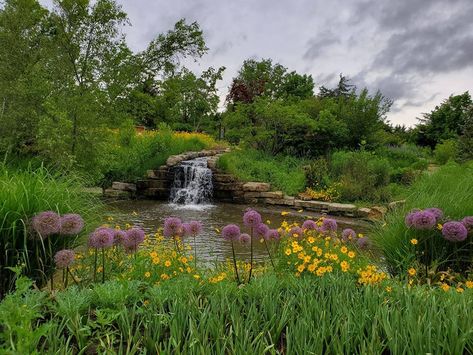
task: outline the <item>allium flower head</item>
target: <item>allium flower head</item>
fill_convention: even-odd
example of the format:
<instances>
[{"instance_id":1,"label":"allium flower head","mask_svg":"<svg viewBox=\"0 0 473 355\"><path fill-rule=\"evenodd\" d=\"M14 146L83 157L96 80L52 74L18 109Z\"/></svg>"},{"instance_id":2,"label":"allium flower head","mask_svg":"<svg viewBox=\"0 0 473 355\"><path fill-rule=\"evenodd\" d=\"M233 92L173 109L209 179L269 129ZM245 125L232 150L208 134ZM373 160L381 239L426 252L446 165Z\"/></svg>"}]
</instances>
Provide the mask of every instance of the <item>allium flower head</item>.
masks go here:
<instances>
[{"instance_id":1,"label":"allium flower head","mask_svg":"<svg viewBox=\"0 0 473 355\"><path fill-rule=\"evenodd\" d=\"M45 237L54 234L58 234L60 230L61 226L61 221L60 216L56 213L52 211L45 211L40 213L33 217L32 222L32 226L35 231L43 237Z\"/></svg>"},{"instance_id":2,"label":"allium flower head","mask_svg":"<svg viewBox=\"0 0 473 355\"><path fill-rule=\"evenodd\" d=\"M435 215L431 212L425 211L419 211L414 213L412 217L412 226L414 229L421 230L429 230L433 228L436 224L436 219Z\"/></svg>"},{"instance_id":3,"label":"allium flower head","mask_svg":"<svg viewBox=\"0 0 473 355\"><path fill-rule=\"evenodd\" d=\"M183 231L182 226L182 222L180 218L174 217L169 217L165 219L163 233L165 237L170 237L177 236L181 235Z\"/></svg>"},{"instance_id":4,"label":"allium flower head","mask_svg":"<svg viewBox=\"0 0 473 355\"><path fill-rule=\"evenodd\" d=\"M335 232L337 229L337 223L335 219L328 218L324 218L322 222L321 230L326 232L329 231Z\"/></svg>"},{"instance_id":5,"label":"allium flower head","mask_svg":"<svg viewBox=\"0 0 473 355\"><path fill-rule=\"evenodd\" d=\"M240 229L237 225L233 224L229 224L222 229L222 237L227 240L232 241L236 241L239 239L240 233L241 235Z\"/></svg>"},{"instance_id":6,"label":"allium flower head","mask_svg":"<svg viewBox=\"0 0 473 355\"><path fill-rule=\"evenodd\" d=\"M89 240L89 246L96 249L101 248L105 248L109 247L113 245L113 230L109 228L99 227L90 235Z\"/></svg>"},{"instance_id":7,"label":"allium flower head","mask_svg":"<svg viewBox=\"0 0 473 355\"><path fill-rule=\"evenodd\" d=\"M75 254L73 250L64 249L59 251L55 254L54 259L56 266L63 269L70 266L74 261L75 257Z\"/></svg>"},{"instance_id":8,"label":"allium flower head","mask_svg":"<svg viewBox=\"0 0 473 355\"><path fill-rule=\"evenodd\" d=\"M348 228L343 230L341 236L342 240L346 242L350 240L350 239L354 239L356 236L356 232L352 229Z\"/></svg>"},{"instance_id":9,"label":"allium flower head","mask_svg":"<svg viewBox=\"0 0 473 355\"><path fill-rule=\"evenodd\" d=\"M266 224L262 223L261 223L255 228L255 232L258 237L264 237L269 229L269 228Z\"/></svg>"},{"instance_id":10,"label":"allium flower head","mask_svg":"<svg viewBox=\"0 0 473 355\"><path fill-rule=\"evenodd\" d=\"M366 237L361 237L356 240L357 246L361 249L365 249L369 247L370 243L369 239Z\"/></svg>"},{"instance_id":11,"label":"allium flower head","mask_svg":"<svg viewBox=\"0 0 473 355\"><path fill-rule=\"evenodd\" d=\"M444 238L445 239L452 242L459 242L463 241L467 238L468 232L467 228L466 228L462 222L452 221L448 222L446 222L443 226L442 230L442 234Z\"/></svg>"},{"instance_id":12,"label":"allium flower head","mask_svg":"<svg viewBox=\"0 0 473 355\"><path fill-rule=\"evenodd\" d=\"M429 208L424 211L426 211L431 213L435 216L436 220L436 222L440 221L443 218L444 214L442 210L438 208L432 207L434 208Z\"/></svg>"},{"instance_id":13,"label":"allium flower head","mask_svg":"<svg viewBox=\"0 0 473 355\"><path fill-rule=\"evenodd\" d=\"M144 241L145 237L145 233L142 229L134 227L126 231L127 236L125 240L125 244L129 246L134 246L135 248Z\"/></svg>"},{"instance_id":14,"label":"allium flower head","mask_svg":"<svg viewBox=\"0 0 473 355\"><path fill-rule=\"evenodd\" d=\"M298 237L302 235L303 233L303 232L302 228L298 227L299 226L295 226L290 229L289 234L290 236L294 236Z\"/></svg>"},{"instance_id":15,"label":"allium flower head","mask_svg":"<svg viewBox=\"0 0 473 355\"><path fill-rule=\"evenodd\" d=\"M244 233L239 236L239 241L240 243L245 245L250 243L251 239L250 235L246 233Z\"/></svg>"},{"instance_id":16,"label":"allium flower head","mask_svg":"<svg viewBox=\"0 0 473 355\"><path fill-rule=\"evenodd\" d=\"M113 233L113 244L116 245L124 245L125 241L126 237L127 239L127 234L125 231L121 230L114 230Z\"/></svg>"},{"instance_id":17,"label":"allium flower head","mask_svg":"<svg viewBox=\"0 0 473 355\"><path fill-rule=\"evenodd\" d=\"M60 234L67 235L75 235L79 234L82 230L84 226L84 222L82 218L79 214L66 214L60 218Z\"/></svg>"},{"instance_id":18,"label":"allium flower head","mask_svg":"<svg viewBox=\"0 0 473 355\"><path fill-rule=\"evenodd\" d=\"M256 211L252 209L248 209L245 213L243 217L243 221L245 225L245 226L250 227L256 228L262 221L261 215Z\"/></svg>"},{"instance_id":19,"label":"allium flower head","mask_svg":"<svg viewBox=\"0 0 473 355\"><path fill-rule=\"evenodd\" d=\"M303 229L308 230L314 230L318 229L317 226L316 222L315 222L312 220L305 220L302 226Z\"/></svg>"},{"instance_id":20,"label":"allium flower head","mask_svg":"<svg viewBox=\"0 0 473 355\"><path fill-rule=\"evenodd\" d=\"M190 224L188 223L183 223L182 222L181 229L183 233L183 235L188 236L192 235L191 234L190 229Z\"/></svg>"},{"instance_id":21,"label":"allium flower head","mask_svg":"<svg viewBox=\"0 0 473 355\"><path fill-rule=\"evenodd\" d=\"M466 216L468 217L464 217L462 221L463 225L465 226L469 233L473 233L473 216Z\"/></svg>"},{"instance_id":22,"label":"allium flower head","mask_svg":"<svg viewBox=\"0 0 473 355\"><path fill-rule=\"evenodd\" d=\"M410 211L405 217L405 225L409 228L411 228L413 225L413 221L415 214L419 211Z\"/></svg>"},{"instance_id":23,"label":"allium flower head","mask_svg":"<svg viewBox=\"0 0 473 355\"><path fill-rule=\"evenodd\" d=\"M199 221L190 221L188 224L188 231L189 235L194 236L195 236L199 235L202 231L203 227L201 222Z\"/></svg>"},{"instance_id":24,"label":"allium flower head","mask_svg":"<svg viewBox=\"0 0 473 355\"><path fill-rule=\"evenodd\" d=\"M276 229L271 229L269 230L268 230L265 236L265 239L268 240L279 240L280 236L279 231Z\"/></svg>"}]
</instances>

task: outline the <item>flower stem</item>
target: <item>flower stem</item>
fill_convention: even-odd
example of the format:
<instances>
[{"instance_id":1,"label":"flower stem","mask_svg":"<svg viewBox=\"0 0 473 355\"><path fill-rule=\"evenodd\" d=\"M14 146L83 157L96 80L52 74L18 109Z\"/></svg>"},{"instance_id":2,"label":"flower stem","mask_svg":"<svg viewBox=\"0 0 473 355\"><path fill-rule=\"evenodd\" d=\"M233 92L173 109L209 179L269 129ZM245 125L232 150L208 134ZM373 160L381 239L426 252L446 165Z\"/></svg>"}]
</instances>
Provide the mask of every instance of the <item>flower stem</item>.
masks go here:
<instances>
[{"instance_id":1,"label":"flower stem","mask_svg":"<svg viewBox=\"0 0 473 355\"><path fill-rule=\"evenodd\" d=\"M195 235L193 236L194 240L194 254L195 268L197 268L197 252L196 243L196 239Z\"/></svg>"},{"instance_id":2,"label":"flower stem","mask_svg":"<svg viewBox=\"0 0 473 355\"><path fill-rule=\"evenodd\" d=\"M250 267L248 279L248 283L250 283L251 278L252 274L253 264L253 227L251 227L250 230L250 238L251 236L250 245Z\"/></svg>"},{"instance_id":3,"label":"flower stem","mask_svg":"<svg viewBox=\"0 0 473 355\"><path fill-rule=\"evenodd\" d=\"M105 252L103 247L102 249L102 283L106 282L105 281Z\"/></svg>"},{"instance_id":4,"label":"flower stem","mask_svg":"<svg viewBox=\"0 0 473 355\"><path fill-rule=\"evenodd\" d=\"M77 281L69 268L67 268L68 273L71 275L72 279L77 286L79 286L78 282Z\"/></svg>"},{"instance_id":5,"label":"flower stem","mask_svg":"<svg viewBox=\"0 0 473 355\"><path fill-rule=\"evenodd\" d=\"M66 267L65 272L65 287L63 288L67 288L68 284L68 277L69 269L70 268Z\"/></svg>"},{"instance_id":6,"label":"flower stem","mask_svg":"<svg viewBox=\"0 0 473 355\"><path fill-rule=\"evenodd\" d=\"M233 261L235 272L237 282L238 286L240 284L240 280L239 276L238 271L236 260L235 252L234 248L234 244L233 239L231 243L232 247Z\"/></svg>"},{"instance_id":7,"label":"flower stem","mask_svg":"<svg viewBox=\"0 0 473 355\"><path fill-rule=\"evenodd\" d=\"M93 280L95 284L96 281L97 265L97 255L98 251L96 247L95 249L94 262L94 267Z\"/></svg>"},{"instance_id":8,"label":"flower stem","mask_svg":"<svg viewBox=\"0 0 473 355\"><path fill-rule=\"evenodd\" d=\"M275 267L271 254L267 244L266 239L264 239L264 243L270 259L272 265L274 270L275 270Z\"/></svg>"}]
</instances>

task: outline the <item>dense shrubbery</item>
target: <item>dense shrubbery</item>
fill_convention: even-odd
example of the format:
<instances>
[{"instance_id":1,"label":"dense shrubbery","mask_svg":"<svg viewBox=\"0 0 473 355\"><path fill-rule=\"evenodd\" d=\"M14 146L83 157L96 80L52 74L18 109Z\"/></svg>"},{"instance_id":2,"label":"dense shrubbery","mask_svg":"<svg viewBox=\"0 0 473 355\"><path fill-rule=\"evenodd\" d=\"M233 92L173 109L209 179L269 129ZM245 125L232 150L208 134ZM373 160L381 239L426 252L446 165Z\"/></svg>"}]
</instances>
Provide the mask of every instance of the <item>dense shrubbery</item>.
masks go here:
<instances>
[{"instance_id":1,"label":"dense shrubbery","mask_svg":"<svg viewBox=\"0 0 473 355\"><path fill-rule=\"evenodd\" d=\"M442 167L437 171L431 174L424 174L407 192L406 205L387 215L386 220L375 229L374 238L375 243L382 253L390 270L394 273L404 273L416 260L420 261L424 251L414 248L411 243L411 239L419 238L414 229L407 229L405 220L407 213L414 209L424 209L434 207L441 208L445 216L440 223L450 220L460 220L466 216L473 216L473 168L473 164L461 165L451 163ZM451 255L452 250L447 250L445 245L441 243L434 243L435 250L431 251L429 246L427 253L433 255L433 259L428 261L432 267L443 271L448 267L452 267L452 258L455 265L455 255ZM428 232L436 238L440 240L439 233ZM459 249L465 248L457 245Z\"/></svg>"},{"instance_id":2,"label":"dense shrubbery","mask_svg":"<svg viewBox=\"0 0 473 355\"><path fill-rule=\"evenodd\" d=\"M41 238L35 236L30 226L31 219L35 214L43 211L50 210L63 214L73 212L81 213L90 227L101 216L97 214L101 204L82 190L82 181L71 176L66 177L50 174L45 168L20 170L9 170L4 166L0 166L0 251L0 295L11 286L12 273L6 269L21 263L25 264L26 274L37 280L44 280L51 271L52 255L54 251L67 245L74 245L76 239L72 237L64 238L55 238L53 244L42 243Z\"/></svg>"}]
</instances>

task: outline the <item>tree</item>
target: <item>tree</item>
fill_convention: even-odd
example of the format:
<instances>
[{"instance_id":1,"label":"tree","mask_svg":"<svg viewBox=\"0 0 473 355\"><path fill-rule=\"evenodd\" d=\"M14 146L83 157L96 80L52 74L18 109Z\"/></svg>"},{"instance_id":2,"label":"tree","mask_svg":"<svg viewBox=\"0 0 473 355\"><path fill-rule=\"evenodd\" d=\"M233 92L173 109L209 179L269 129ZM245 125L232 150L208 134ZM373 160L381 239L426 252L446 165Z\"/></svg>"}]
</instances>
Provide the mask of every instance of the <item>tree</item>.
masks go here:
<instances>
[{"instance_id":1,"label":"tree","mask_svg":"<svg viewBox=\"0 0 473 355\"><path fill-rule=\"evenodd\" d=\"M338 98L342 97L347 98L351 96L356 91L356 86L350 83L350 79L342 74L339 74L339 81L336 87L332 89L327 88L324 86L320 86L318 96L324 98Z\"/></svg>"},{"instance_id":2,"label":"tree","mask_svg":"<svg viewBox=\"0 0 473 355\"><path fill-rule=\"evenodd\" d=\"M453 138L457 138L461 134L471 115L470 107L473 103L469 91L462 94L454 96L452 95L439 106L437 106L429 113L424 114L422 118L419 119L420 123L417 128L417 133L416 142L421 145L433 147L441 141Z\"/></svg>"}]
</instances>

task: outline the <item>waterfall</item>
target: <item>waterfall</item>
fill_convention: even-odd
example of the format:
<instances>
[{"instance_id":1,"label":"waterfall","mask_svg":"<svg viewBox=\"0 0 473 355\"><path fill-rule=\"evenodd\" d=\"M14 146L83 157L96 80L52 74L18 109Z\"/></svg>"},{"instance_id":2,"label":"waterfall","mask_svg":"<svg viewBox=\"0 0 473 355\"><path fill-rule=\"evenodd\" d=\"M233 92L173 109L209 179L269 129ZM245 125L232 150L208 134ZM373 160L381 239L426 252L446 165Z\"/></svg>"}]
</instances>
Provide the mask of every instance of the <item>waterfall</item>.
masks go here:
<instances>
[{"instance_id":1,"label":"waterfall","mask_svg":"<svg viewBox=\"0 0 473 355\"><path fill-rule=\"evenodd\" d=\"M183 161L175 168L174 179L170 192L170 200L172 203L189 205L202 204L209 203L213 193L212 176L212 171L208 168L207 163L208 158L204 157L191 160Z\"/></svg>"}]
</instances>

